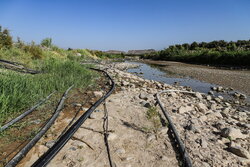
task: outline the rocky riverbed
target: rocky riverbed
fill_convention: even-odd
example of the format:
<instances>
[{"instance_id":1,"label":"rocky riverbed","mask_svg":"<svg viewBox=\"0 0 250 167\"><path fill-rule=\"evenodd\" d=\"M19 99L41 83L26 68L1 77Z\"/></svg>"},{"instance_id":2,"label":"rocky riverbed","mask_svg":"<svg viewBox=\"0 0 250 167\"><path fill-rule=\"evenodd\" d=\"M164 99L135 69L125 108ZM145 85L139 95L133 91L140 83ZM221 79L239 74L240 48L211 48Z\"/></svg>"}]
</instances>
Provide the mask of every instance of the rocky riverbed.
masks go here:
<instances>
[{"instance_id":1,"label":"rocky riverbed","mask_svg":"<svg viewBox=\"0 0 250 167\"><path fill-rule=\"evenodd\" d=\"M230 87L247 94L249 97L250 95L250 70L236 70L223 68L219 68L201 65L190 64L177 62L167 61L160 61L144 60L145 63L157 65L161 67L161 69L162 69L174 75L175 74L191 77L198 80L219 85L226 87Z\"/></svg>"},{"instance_id":2,"label":"rocky riverbed","mask_svg":"<svg viewBox=\"0 0 250 167\"><path fill-rule=\"evenodd\" d=\"M197 167L203 166L207 167L218 166L226 167L231 166L250 166L250 156L249 152L250 148L250 112L239 108L245 102L242 100L236 103L229 102L222 98L197 92L190 94L182 93L178 91L191 91L190 89L182 86L172 86L167 84L141 78L121 70L133 67L129 64L123 63L107 64L99 66L104 69L113 77L117 86L116 93L111 95L107 102L107 106L109 113L109 143L112 157L115 165L128 167L155 166L180 166L179 155L175 151L175 146L168 133L168 123L165 121L160 109L156 102L155 95L158 91L173 89L178 92L165 93L161 95L161 100L172 119L186 147L194 166ZM103 105L98 108L72 138L48 166L109 166L108 163L106 149L103 139L102 127L104 111ZM32 152L33 158L26 159L22 165L27 166L33 162L50 146L45 143L40 142ZM95 92L96 96L100 97L104 92Z\"/></svg>"}]
</instances>

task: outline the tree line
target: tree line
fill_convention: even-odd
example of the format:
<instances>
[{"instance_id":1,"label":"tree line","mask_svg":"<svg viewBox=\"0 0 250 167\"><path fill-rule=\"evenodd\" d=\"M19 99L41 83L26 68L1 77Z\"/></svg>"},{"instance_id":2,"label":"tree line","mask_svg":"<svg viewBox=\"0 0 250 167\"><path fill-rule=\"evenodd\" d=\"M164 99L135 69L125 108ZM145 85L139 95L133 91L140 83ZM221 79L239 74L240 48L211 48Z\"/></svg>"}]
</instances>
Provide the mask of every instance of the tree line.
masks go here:
<instances>
[{"instance_id":1,"label":"tree line","mask_svg":"<svg viewBox=\"0 0 250 167\"><path fill-rule=\"evenodd\" d=\"M244 66L250 66L250 40L244 40L232 41L228 42L223 40L217 40L219 41L205 42L194 42L190 44L186 43L182 44L178 44L170 46L167 48L154 53L142 55L141 58L148 58L156 60L179 61L183 62L196 63L204 64L221 65Z\"/></svg>"}]
</instances>

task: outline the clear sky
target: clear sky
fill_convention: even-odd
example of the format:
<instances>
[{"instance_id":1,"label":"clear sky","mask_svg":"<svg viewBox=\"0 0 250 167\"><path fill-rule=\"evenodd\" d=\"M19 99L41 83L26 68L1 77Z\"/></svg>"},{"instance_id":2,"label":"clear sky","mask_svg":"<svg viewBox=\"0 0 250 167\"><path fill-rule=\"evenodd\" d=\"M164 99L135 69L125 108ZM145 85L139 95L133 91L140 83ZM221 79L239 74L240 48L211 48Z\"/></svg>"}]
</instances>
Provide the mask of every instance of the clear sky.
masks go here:
<instances>
[{"instance_id":1,"label":"clear sky","mask_svg":"<svg viewBox=\"0 0 250 167\"><path fill-rule=\"evenodd\" d=\"M51 37L54 44L64 48L70 47L75 48L84 48L105 50L114 49L118 50L141 49L147 49L151 48L159 50L173 44L197 41L197 42L206 41L218 40L222 39L228 41L241 39L250 40L250 0L87 0L0 0L0 25L11 30L11 34L16 38L18 36L27 43L33 40L38 43L45 37Z\"/></svg>"}]
</instances>

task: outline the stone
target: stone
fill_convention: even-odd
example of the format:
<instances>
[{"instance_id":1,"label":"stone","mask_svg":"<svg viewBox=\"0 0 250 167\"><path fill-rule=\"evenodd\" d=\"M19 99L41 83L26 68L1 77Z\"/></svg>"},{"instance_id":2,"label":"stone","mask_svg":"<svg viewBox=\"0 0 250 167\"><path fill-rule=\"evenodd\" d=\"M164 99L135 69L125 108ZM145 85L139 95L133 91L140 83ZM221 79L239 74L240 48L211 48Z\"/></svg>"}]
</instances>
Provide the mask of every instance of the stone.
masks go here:
<instances>
[{"instance_id":1,"label":"stone","mask_svg":"<svg viewBox=\"0 0 250 167\"><path fill-rule=\"evenodd\" d=\"M74 106L77 107L82 107L82 104L78 103L75 103Z\"/></svg>"},{"instance_id":2,"label":"stone","mask_svg":"<svg viewBox=\"0 0 250 167\"><path fill-rule=\"evenodd\" d=\"M149 108L153 106L148 102L146 101L142 101L141 103L143 107Z\"/></svg>"},{"instance_id":3,"label":"stone","mask_svg":"<svg viewBox=\"0 0 250 167\"><path fill-rule=\"evenodd\" d=\"M100 91L94 91L93 93L96 98L101 98L103 95L104 94Z\"/></svg>"},{"instance_id":4,"label":"stone","mask_svg":"<svg viewBox=\"0 0 250 167\"><path fill-rule=\"evenodd\" d=\"M120 103L120 99L116 98L115 99L113 98L108 101L111 102L119 104Z\"/></svg>"},{"instance_id":5,"label":"stone","mask_svg":"<svg viewBox=\"0 0 250 167\"><path fill-rule=\"evenodd\" d=\"M203 98L201 94L202 93L196 92L195 95L197 98L202 99Z\"/></svg>"},{"instance_id":6,"label":"stone","mask_svg":"<svg viewBox=\"0 0 250 167\"><path fill-rule=\"evenodd\" d=\"M200 112L201 112L205 113L208 109L206 105L202 103L200 103L196 104L196 105Z\"/></svg>"},{"instance_id":7,"label":"stone","mask_svg":"<svg viewBox=\"0 0 250 167\"><path fill-rule=\"evenodd\" d=\"M212 90L215 91L217 90L217 87L211 87Z\"/></svg>"},{"instance_id":8,"label":"stone","mask_svg":"<svg viewBox=\"0 0 250 167\"><path fill-rule=\"evenodd\" d=\"M108 140L111 141L117 138L117 135L113 133L110 133L108 136Z\"/></svg>"},{"instance_id":9,"label":"stone","mask_svg":"<svg viewBox=\"0 0 250 167\"><path fill-rule=\"evenodd\" d=\"M224 89L222 88L224 87L220 86L218 88L217 86L217 91L220 92Z\"/></svg>"},{"instance_id":10,"label":"stone","mask_svg":"<svg viewBox=\"0 0 250 167\"><path fill-rule=\"evenodd\" d=\"M48 149L49 148L43 145L39 145L37 151L38 149L38 155L39 157L43 155Z\"/></svg>"},{"instance_id":11,"label":"stone","mask_svg":"<svg viewBox=\"0 0 250 167\"><path fill-rule=\"evenodd\" d=\"M77 147L77 148L81 148L86 147L86 144L80 141L76 140L74 140L71 145Z\"/></svg>"},{"instance_id":12,"label":"stone","mask_svg":"<svg viewBox=\"0 0 250 167\"><path fill-rule=\"evenodd\" d=\"M240 129L232 128L225 128L221 130L221 136L225 137L229 137L233 140L240 138L241 139L245 139L247 136L241 133Z\"/></svg>"},{"instance_id":13,"label":"stone","mask_svg":"<svg viewBox=\"0 0 250 167\"><path fill-rule=\"evenodd\" d=\"M208 94L213 95L214 95L213 91L209 91Z\"/></svg>"},{"instance_id":14,"label":"stone","mask_svg":"<svg viewBox=\"0 0 250 167\"><path fill-rule=\"evenodd\" d=\"M207 116L205 115L200 116L199 118L201 122L205 122L207 120Z\"/></svg>"},{"instance_id":15,"label":"stone","mask_svg":"<svg viewBox=\"0 0 250 167\"><path fill-rule=\"evenodd\" d=\"M216 110L217 109L217 105L215 104L211 104L210 109L212 110Z\"/></svg>"},{"instance_id":16,"label":"stone","mask_svg":"<svg viewBox=\"0 0 250 167\"><path fill-rule=\"evenodd\" d=\"M203 148L207 148L208 144L206 140L204 139L200 139L201 147Z\"/></svg>"},{"instance_id":17,"label":"stone","mask_svg":"<svg viewBox=\"0 0 250 167\"><path fill-rule=\"evenodd\" d=\"M41 120L39 119L35 120L29 122L31 123L34 124L38 124L37 125L41 123Z\"/></svg>"},{"instance_id":18,"label":"stone","mask_svg":"<svg viewBox=\"0 0 250 167\"><path fill-rule=\"evenodd\" d=\"M147 94L145 93L140 93L139 98L144 100L148 100Z\"/></svg>"},{"instance_id":19,"label":"stone","mask_svg":"<svg viewBox=\"0 0 250 167\"><path fill-rule=\"evenodd\" d=\"M125 154L126 153L125 149L121 148L119 150L118 148L115 152L115 153L120 154Z\"/></svg>"},{"instance_id":20,"label":"stone","mask_svg":"<svg viewBox=\"0 0 250 167\"><path fill-rule=\"evenodd\" d=\"M95 113L94 112L88 117L91 119L96 119L97 118Z\"/></svg>"},{"instance_id":21,"label":"stone","mask_svg":"<svg viewBox=\"0 0 250 167\"><path fill-rule=\"evenodd\" d=\"M46 142L45 146L49 148L50 148L55 144L55 140L51 140L51 141Z\"/></svg>"},{"instance_id":22,"label":"stone","mask_svg":"<svg viewBox=\"0 0 250 167\"><path fill-rule=\"evenodd\" d=\"M190 106L182 106L178 109L178 113L182 114L188 112L192 111L193 109L194 111L194 108Z\"/></svg>"},{"instance_id":23,"label":"stone","mask_svg":"<svg viewBox=\"0 0 250 167\"><path fill-rule=\"evenodd\" d=\"M121 85L124 86L130 85L129 84L129 82L125 81L122 81Z\"/></svg>"},{"instance_id":24,"label":"stone","mask_svg":"<svg viewBox=\"0 0 250 167\"><path fill-rule=\"evenodd\" d=\"M164 127L159 130L159 134L166 135L169 129L166 127Z\"/></svg>"},{"instance_id":25,"label":"stone","mask_svg":"<svg viewBox=\"0 0 250 167\"><path fill-rule=\"evenodd\" d=\"M80 56L78 57L82 56L81 53L76 53L76 56Z\"/></svg>"},{"instance_id":26,"label":"stone","mask_svg":"<svg viewBox=\"0 0 250 167\"><path fill-rule=\"evenodd\" d=\"M240 94L240 99L246 99L248 97L244 94Z\"/></svg>"},{"instance_id":27,"label":"stone","mask_svg":"<svg viewBox=\"0 0 250 167\"><path fill-rule=\"evenodd\" d=\"M248 151L245 149L239 146L235 146L231 145L228 149L229 151L238 156L245 158L250 159L250 155Z\"/></svg>"},{"instance_id":28,"label":"stone","mask_svg":"<svg viewBox=\"0 0 250 167\"><path fill-rule=\"evenodd\" d=\"M219 99L223 100L224 99L223 96L218 96Z\"/></svg>"},{"instance_id":29,"label":"stone","mask_svg":"<svg viewBox=\"0 0 250 167\"><path fill-rule=\"evenodd\" d=\"M151 142L151 141L156 139L156 137L153 133L151 136L150 134L147 138L147 141L150 142Z\"/></svg>"},{"instance_id":30,"label":"stone","mask_svg":"<svg viewBox=\"0 0 250 167\"><path fill-rule=\"evenodd\" d=\"M211 99L213 98L209 95L205 98L209 101L213 100Z\"/></svg>"}]
</instances>

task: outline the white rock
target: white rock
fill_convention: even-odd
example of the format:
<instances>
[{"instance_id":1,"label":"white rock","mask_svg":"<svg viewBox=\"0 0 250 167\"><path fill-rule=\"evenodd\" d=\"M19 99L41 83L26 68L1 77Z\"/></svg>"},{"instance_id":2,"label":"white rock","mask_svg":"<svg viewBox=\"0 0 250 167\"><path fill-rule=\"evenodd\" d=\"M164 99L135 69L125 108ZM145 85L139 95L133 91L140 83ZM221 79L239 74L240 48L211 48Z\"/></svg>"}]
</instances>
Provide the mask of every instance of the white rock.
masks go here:
<instances>
[{"instance_id":1,"label":"white rock","mask_svg":"<svg viewBox=\"0 0 250 167\"><path fill-rule=\"evenodd\" d=\"M115 152L115 153L120 154L125 154L126 153L125 149L121 148L119 150L118 148Z\"/></svg>"},{"instance_id":2,"label":"white rock","mask_svg":"<svg viewBox=\"0 0 250 167\"><path fill-rule=\"evenodd\" d=\"M149 135L147 138L148 143L149 142L156 139L156 136L154 135Z\"/></svg>"},{"instance_id":3,"label":"white rock","mask_svg":"<svg viewBox=\"0 0 250 167\"><path fill-rule=\"evenodd\" d=\"M117 135L113 133L110 133L108 136L108 140L111 141L117 138Z\"/></svg>"},{"instance_id":4,"label":"white rock","mask_svg":"<svg viewBox=\"0 0 250 167\"><path fill-rule=\"evenodd\" d=\"M95 97L97 98L101 98L103 95L104 94L100 91L95 91L93 92Z\"/></svg>"},{"instance_id":5,"label":"white rock","mask_svg":"<svg viewBox=\"0 0 250 167\"><path fill-rule=\"evenodd\" d=\"M222 128L221 135L221 136L225 137L229 137L233 140L238 139L236 138L240 138L243 139L247 137L247 136L241 133L240 129L232 128L224 128L223 130Z\"/></svg>"},{"instance_id":6,"label":"white rock","mask_svg":"<svg viewBox=\"0 0 250 167\"><path fill-rule=\"evenodd\" d=\"M198 107L199 111L203 112L204 114L208 109L206 105L202 103L199 103L195 105Z\"/></svg>"},{"instance_id":7,"label":"white rock","mask_svg":"<svg viewBox=\"0 0 250 167\"><path fill-rule=\"evenodd\" d=\"M203 98L201 94L198 92L196 92L195 95L197 98L202 99Z\"/></svg>"},{"instance_id":8,"label":"white rock","mask_svg":"<svg viewBox=\"0 0 250 167\"><path fill-rule=\"evenodd\" d=\"M189 106L182 106L178 109L178 113L182 114L188 112L192 111L193 109L194 111L193 107Z\"/></svg>"}]
</instances>

